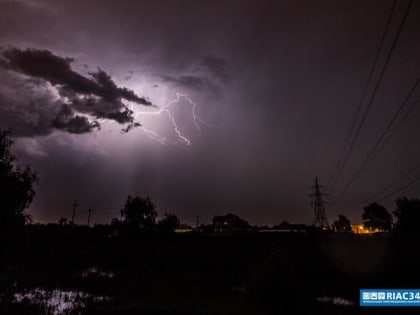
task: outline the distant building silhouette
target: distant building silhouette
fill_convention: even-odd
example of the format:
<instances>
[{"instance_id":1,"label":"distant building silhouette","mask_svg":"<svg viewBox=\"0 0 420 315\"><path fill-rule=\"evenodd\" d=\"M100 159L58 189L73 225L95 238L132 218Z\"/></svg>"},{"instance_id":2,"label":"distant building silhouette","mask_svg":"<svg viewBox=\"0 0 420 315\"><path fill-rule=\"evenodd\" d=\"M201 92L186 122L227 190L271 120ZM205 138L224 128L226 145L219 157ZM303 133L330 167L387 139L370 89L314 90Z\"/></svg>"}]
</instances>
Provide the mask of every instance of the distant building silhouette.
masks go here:
<instances>
[{"instance_id":1,"label":"distant building silhouette","mask_svg":"<svg viewBox=\"0 0 420 315\"><path fill-rule=\"evenodd\" d=\"M305 232L308 230L308 226L304 224L290 224L289 222L285 221L283 221L283 222L277 225L274 225L272 229L273 231L288 232Z\"/></svg>"},{"instance_id":2,"label":"distant building silhouette","mask_svg":"<svg viewBox=\"0 0 420 315\"><path fill-rule=\"evenodd\" d=\"M216 232L220 232L229 233L243 231L250 230L251 228L250 224L246 221L235 215L231 213L228 214L224 216L215 216L212 221L214 230Z\"/></svg>"}]
</instances>

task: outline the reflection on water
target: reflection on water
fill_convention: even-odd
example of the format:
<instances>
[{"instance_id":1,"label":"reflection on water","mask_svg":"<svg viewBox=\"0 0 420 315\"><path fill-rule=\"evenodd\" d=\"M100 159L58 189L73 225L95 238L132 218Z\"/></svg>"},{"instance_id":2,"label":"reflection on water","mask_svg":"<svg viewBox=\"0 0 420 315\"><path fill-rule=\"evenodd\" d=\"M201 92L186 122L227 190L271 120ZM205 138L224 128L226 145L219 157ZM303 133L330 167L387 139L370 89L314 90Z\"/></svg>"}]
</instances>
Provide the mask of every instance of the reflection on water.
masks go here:
<instances>
[{"instance_id":1,"label":"reflection on water","mask_svg":"<svg viewBox=\"0 0 420 315\"><path fill-rule=\"evenodd\" d=\"M36 289L26 290L22 292L14 294L14 303L25 302L39 306L44 309L46 314L52 314L57 315L84 308L88 302L98 302L109 301L110 297L96 296L80 291L60 290L62 289L47 290L40 288L34 288Z\"/></svg>"},{"instance_id":2,"label":"reflection on water","mask_svg":"<svg viewBox=\"0 0 420 315\"><path fill-rule=\"evenodd\" d=\"M352 301L345 299L341 297L329 297L323 296L325 297L321 297L317 298L317 301L320 302L326 303L330 303L335 305L348 306L354 305L354 303Z\"/></svg>"},{"instance_id":3,"label":"reflection on water","mask_svg":"<svg viewBox=\"0 0 420 315\"><path fill-rule=\"evenodd\" d=\"M84 270L82 273L82 277L86 278L87 277L99 277L110 278L114 278L115 274L111 271L107 271L101 270L95 266L94 266Z\"/></svg>"}]
</instances>

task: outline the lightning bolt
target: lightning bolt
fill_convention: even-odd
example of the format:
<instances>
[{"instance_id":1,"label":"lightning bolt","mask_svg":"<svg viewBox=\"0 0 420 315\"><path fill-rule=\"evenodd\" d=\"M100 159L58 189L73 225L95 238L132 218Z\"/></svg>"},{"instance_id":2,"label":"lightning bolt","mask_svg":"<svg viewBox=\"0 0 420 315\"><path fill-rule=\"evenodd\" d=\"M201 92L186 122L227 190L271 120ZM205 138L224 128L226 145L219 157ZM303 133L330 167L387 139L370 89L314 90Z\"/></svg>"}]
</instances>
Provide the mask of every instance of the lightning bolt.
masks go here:
<instances>
[{"instance_id":1,"label":"lightning bolt","mask_svg":"<svg viewBox=\"0 0 420 315\"><path fill-rule=\"evenodd\" d=\"M185 135L181 132L174 116L170 109L170 105L179 104L182 98L186 100L191 106L191 112L193 119L193 123L200 135L202 130L200 125L210 127L218 127L214 125L204 121L197 115L196 110L197 105L185 94L180 93L176 92L176 98L169 101L166 105L162 106L156 111L135 111L133 105L131 105L131 110L136 113L134 115L135 122L140 115L149 115L158 116L164 114L166 114L170 120L174 130L178 138L178 140L172 143L180 141L184 143L188 146L191 144L191 140ZM144 132L149 138L157 141L162 144L166 144L169 140L167 138L146 127L142 125L141 127Z\"/></svg>"}]
</instances>

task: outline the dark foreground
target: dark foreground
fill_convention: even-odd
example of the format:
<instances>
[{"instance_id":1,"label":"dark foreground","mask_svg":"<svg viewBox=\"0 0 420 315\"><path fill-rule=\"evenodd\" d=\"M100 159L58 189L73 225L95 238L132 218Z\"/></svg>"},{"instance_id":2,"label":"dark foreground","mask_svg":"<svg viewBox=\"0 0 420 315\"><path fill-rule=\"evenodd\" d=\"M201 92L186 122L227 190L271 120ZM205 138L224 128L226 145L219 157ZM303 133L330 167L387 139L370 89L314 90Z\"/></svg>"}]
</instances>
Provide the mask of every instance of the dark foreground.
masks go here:
<instances>
[{"instance_id":1,"label":"dark foreground","mask_svg":"<svg viewBox=\"0 0 420 315\"><path fill-rule=\"evenodd\" d=\"M420 314L420 308L359 308L359 288L420 288L420 240L403 240L387 236L363 236L332 234L306 234L292 233L228 235L179 234L175 235L143 235L127 238L103 238L85 234L46 234L39 231L28 231L27 239L19 249L5 249L0 271L0 314Z\"/></svg>"}]
</instances>

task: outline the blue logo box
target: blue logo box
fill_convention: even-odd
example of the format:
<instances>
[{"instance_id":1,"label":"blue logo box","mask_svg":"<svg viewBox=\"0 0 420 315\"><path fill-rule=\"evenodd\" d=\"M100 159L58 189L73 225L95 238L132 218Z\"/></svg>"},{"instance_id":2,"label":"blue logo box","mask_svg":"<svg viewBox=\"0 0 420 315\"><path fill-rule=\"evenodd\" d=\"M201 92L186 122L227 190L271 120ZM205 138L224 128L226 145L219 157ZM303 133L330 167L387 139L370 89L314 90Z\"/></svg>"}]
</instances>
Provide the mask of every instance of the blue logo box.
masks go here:
<instances>
[{"instance_id":1,"label":"blue logo box","mask_svg":"<svg viewBox=\"0 0 420 315\"><path fill-rule=\"evenodd\" d=\"M420 306L420 289L360 289L360 306L409 306L411 307L416 306Z\"/></svg>"}]
</instances>

